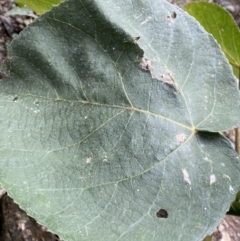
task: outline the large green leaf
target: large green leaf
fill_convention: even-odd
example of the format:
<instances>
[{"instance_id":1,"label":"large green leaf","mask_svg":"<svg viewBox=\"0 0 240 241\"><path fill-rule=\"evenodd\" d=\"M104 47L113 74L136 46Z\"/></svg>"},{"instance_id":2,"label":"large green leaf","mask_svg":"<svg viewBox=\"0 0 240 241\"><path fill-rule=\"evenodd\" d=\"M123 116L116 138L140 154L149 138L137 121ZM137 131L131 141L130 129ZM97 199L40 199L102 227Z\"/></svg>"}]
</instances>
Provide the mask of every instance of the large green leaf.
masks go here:
<instances>
[{"instance_id":1,"label":"large green leaf","mask_svg":"<svg viewBox=\"0 0 240 241\"><path fill-rule=\"evenodd\" d=\"M0 82L0 126L1 130L0 149L0 184L30 215L66 240L110 240L161 240L201 240L214 229L225 213L239 188L240 170L237 156L227 139L216 132L240 125L240 99L236 80L226 59L213 38L204 31L197 22L180 9L160 0L131 0L126 1L104 0L72 0L64 3L41 16L14 40L9 50L9 59L4 66L7 78Z\"/></svg>"},{"instance_id":2,"label":"large green leaf","mask_svg":"<svg viewBox=\"0 0 240 241\"><path fill-rule=\"evenodd\" d=\"M198 20L207 32L211 33L220 45L223 51L236 72L237 77L239 76L240 60L240 32L237 26L229 12L222 7L216 4L212 3L202 2L197 3L190 3L185 6L186 11Z\"/></svg>"},{"instance_id":3,"label":"large green leaf","mask_svg":"<svg viewBox=\"0 0 240 241\"><path fill-rule=\"evenodd\" d=\"M59 4L59 3L64 0L16 0L17 3L21 6L25 6L25 5L29 7L35 11L36 12L40 14L41 14L47 11L48 10L50 10L53 5L55 5Z\"/></svg>"}]
</instances>

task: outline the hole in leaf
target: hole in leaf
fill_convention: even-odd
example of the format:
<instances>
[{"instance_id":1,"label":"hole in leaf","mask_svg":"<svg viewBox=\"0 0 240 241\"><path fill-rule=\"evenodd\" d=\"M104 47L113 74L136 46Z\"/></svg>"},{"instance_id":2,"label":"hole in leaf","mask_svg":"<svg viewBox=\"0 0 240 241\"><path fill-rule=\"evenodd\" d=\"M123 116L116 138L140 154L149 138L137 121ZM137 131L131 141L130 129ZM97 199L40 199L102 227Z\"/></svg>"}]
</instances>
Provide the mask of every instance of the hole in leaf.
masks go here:
<instances>
[{"instance_id":1,"label":"hole in leaf","mask_svg":"<svg viewBox=\"0 0 240 241\"><path fill-rule=\"evenodd\" d=\"M15 101L19 99L20 98L16 95L13 99L13 101Z\"/></svg>"},{"instance_id":2,"label":"hole in leaf","mask_svg":"<svg viewBox=\"0 0 240 241\"><path fill-rule=\"evenodd\" d=\"M160 209L156 214L157 217L160 218L168 218L168 212L164 209Z\"/></svg>"},{"instance_id":3,"label":"hole in leaf","mask_svg":"<svg viewBox=\"0 0 240 241\"><path fill-rule=\"evenodd\" d=\"M176 19L177 15L176 12L172 12L169 16L166 17L171 21L174 21L172 20Z\"/></svg>"}]
</instances>

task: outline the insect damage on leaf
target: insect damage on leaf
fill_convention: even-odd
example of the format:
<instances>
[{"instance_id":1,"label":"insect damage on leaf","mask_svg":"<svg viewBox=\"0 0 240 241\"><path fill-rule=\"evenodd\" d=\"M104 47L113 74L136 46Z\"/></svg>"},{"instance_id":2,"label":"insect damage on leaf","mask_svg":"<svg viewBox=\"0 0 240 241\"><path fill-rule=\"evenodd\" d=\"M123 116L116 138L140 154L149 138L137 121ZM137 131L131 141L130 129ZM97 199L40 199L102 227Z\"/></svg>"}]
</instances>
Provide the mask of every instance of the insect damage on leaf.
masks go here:
<instances>
[{"instance_id":1,"label":"insect damage on leaf","mask_svg":"<svg viewBox=\"0 0 240 241\"><path fill-rule=\"evenodd\" d=\"M151 65L151 61L148 59L143 57L139 62L141 67L143 68L141 69L148 70L151 72L151 70L154 71L153 67Z\"/></svg>"},{"instance_id":2,"label":"insect damage on leaf","mask_svg":"<svg viewBox=\"0 0 240 241\"><path fill-rule=\"evenodd\" d=\"M172 76L171 78L171 73L168 72L161 75L161 76L157 78L159 80L165 83L167 83L171 85L175 85Z\"/></svg>"},{"instance_id":3,"label":"insect damage on leaf","mask_svg":"<svg viewBox=\"0 0 240 241\"><path fill-rule=\"evenodd\" d=\"M153 78L168 84L175 86L173 79L171 76L172 75L168 72L159 76L157 76L157 74L155 72L154 68L151 63L151 60L147 59L149 58L142 57L139 61L141 68L145 70L150 72L152 77Z\"/></svg>"},{"instance_id":4,"label":"insect damage on leaf","mask_svg":"<svg viewBox=\"0 0 240 241\"><path fill-rule=\"evenodd\" d=\"M167 16L168 20L172 22L173 22L174 18L175 20L177 16L176 12L172 12L171 14Z\"/></svg>"}]
</instances>

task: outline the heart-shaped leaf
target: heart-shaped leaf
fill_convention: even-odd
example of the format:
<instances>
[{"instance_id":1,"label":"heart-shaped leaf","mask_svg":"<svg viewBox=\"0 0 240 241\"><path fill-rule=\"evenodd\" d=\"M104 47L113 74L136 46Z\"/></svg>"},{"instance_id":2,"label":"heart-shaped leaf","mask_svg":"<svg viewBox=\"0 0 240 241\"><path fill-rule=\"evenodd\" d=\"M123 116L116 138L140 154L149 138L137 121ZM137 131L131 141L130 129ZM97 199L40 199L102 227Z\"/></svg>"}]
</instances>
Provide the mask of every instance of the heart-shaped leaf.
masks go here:
<instances>
[{"instance_id":1,"label":"heart-shaped leaf","mask_svg":"<svg viewBox=\"0 0 240 241\"><path fill-rule=\"evenodd\" d=\"M1 131L0 148L0 183L9 193L30 215L66 240L161 240L201 240L214 229L225 213L239 188L240 170L237 156L227 139L216 132L240 125L240 100L236 80L226 59L213 38L204 31L197 22L180 9L160 0L133 0L129 1L99 0L72 0L61 4L39 18L14 40L9 50L9 59L4 66L7 78L0 82L0 124Z\"/></svg>"}]
</instances>

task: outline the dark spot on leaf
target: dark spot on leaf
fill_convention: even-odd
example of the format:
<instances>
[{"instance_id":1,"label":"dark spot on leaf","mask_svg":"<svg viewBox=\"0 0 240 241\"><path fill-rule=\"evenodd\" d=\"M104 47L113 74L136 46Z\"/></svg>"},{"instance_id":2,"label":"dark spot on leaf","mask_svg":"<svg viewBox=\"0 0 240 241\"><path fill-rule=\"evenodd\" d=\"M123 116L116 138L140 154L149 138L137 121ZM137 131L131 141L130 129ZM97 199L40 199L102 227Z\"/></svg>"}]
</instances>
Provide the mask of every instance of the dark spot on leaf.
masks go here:
<instances>
[{"instance_id":1,"label":"dark spot on leaf","mask_svg":"<svg viewBox=\"0 0 240 241\"><path fill-rule=\"evenodd\" d=\"M177 15L176 12L172 12L169 16L166 17L171 21L174 21L172 20L176 19Z\"/></svg>"},{"instance_id":2,"label":"dark spot on leaf","mask_svg":"<svg viewBox=\"0 0 240 241\"><path fill-rule=\"evenodd\" d=\"M176 12L172 12L171 15L171 16L174 20L177 16Z\"/></svg>"},{"instance_id":3,"label":"dark spot on leaf","mask_svg":"<svg viewBox=\"0 0 240 241\"><path fill-rule=\"evenodd\" d=\"M168 218L168 212L164 209L160 209L156 214L157 217L160 218Z\"/></svg>"},{"instance_id":4,"label":"dark spot on leaf","mask_svg":"<svg viewBox=\"0 0 240 241\"><path fill-rule=\"evenodd\" d=\"M20 98L16 95L13 99L13 101L15 101L19 99Z\"/></svg>"}]
</instances>

